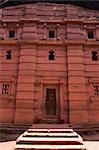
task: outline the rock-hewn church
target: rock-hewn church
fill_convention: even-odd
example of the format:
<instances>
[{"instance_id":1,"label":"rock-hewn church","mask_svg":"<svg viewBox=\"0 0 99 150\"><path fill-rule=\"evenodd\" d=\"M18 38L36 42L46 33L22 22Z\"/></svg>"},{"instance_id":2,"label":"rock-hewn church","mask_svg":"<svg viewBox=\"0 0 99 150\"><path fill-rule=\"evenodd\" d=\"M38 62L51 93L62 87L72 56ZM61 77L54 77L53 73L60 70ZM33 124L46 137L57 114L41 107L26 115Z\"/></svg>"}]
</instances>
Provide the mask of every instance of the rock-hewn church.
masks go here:
<instances>
[{"instance_id":1,"label":"rock-hewn church","mask_svg":"<svg viewBox=\"0 0 99 150\"><path fill-rule=\"evenodd\" d=\"M99 10L93 10L87 9L77 6L68 4L42 3L36 3L32 4L25 4L17 6L6 7L0 9L0 115L1 113L0 121L1 123L22 124L32 124L36 122L60 122L70 124L95 124L99 123Z\"/></svg>"}]
</instances>

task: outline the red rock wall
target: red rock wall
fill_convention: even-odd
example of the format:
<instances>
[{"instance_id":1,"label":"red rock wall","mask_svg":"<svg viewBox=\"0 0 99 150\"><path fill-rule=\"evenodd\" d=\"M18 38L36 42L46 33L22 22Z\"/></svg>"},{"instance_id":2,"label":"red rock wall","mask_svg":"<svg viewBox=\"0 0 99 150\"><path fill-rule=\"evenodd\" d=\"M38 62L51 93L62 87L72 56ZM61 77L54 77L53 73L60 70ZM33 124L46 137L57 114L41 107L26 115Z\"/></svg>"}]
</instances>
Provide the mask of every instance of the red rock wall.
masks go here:
<instances>
[{"instance_id":1,"label":"red rock wall","mask_svg":"<svg viewBox=\"0 0 99 150\"><path fill-rule=\"evenodd\" d=\"M19 53L19 48L18 46L10 45L12 46L7 45L3 45L3 47L1 44L0 49L0 114L1 116L0 121L6 123L4 122L8 123L11 122L11 124L14 120L15 108L15 104L16 98L15 100L16 91L17 81L18 69ZM8 84L10 85L9 94L7 95L2 94L2 85L4 84ZM12 53L12 58L11 60L7 60L6 58L7 50L10 50Z\"/></svg>"},{"instance_id":2,"label":"red rock wall","mask_svg":"<svg viewBox=\"0 0 99 150\"><path fill-rule=\"evenodd\" d=\"M66 122L64 123L76 124L99 123L99 112L98 108L99 102L98 103L99 95L94 95L94 85L99 85L99 61L92 61L92 54L91 54L93 50L98 52L99 46L99 20L97 19L99 16L99 11L87 10L83 8L71 5L42 3L37 3L30 5L24 5L5 8L0 10L0 17L1 21L0 26L0 89L0 112L1 116L0 121L5 123L26 124L32 124L35 120L40 119L44 119L43 113L44 109L43 105L44 103L44 88L47 86L57 87L59 92L59 108L59 120ZM9 94L3 95L2 92L3 88L3 84L9 84ZM53 49L55 56L55 60L51 61L48 59L49 51ZM9 29L15 29L15 38L9 39L8 35L9 33ZM49 38L48 33L50 29L54 29L55 33L55 38ZM87 31L90 30L94 32L94 39L88 39ZM6 60L6 54L9 49L12 55L11 60Z\"/></svg>"}]
</instances>

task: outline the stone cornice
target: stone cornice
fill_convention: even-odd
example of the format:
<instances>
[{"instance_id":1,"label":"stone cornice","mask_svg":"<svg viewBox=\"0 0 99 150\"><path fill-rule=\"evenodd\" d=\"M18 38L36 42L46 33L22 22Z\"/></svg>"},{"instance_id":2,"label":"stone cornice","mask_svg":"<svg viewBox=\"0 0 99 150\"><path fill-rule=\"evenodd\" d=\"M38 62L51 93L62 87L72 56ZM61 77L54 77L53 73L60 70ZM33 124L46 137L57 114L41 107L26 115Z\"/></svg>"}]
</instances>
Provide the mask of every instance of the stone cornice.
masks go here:
<instances>
[{"instance_id":1,"label":"stone cornice","mask_svg":"<svg viewBox=\"0 0 99 150\"><path fill-rule=\"evenodd\" d=\"M78 18L77 19L73 18L75 19L70 18L72 19L65 18L64 21L66 23L73 23L77 24L75 23L79 24L77 23L84 24L99 24L99 19L95 19L89 18L90 19L80 18L82 19Z\"/></svg>"},{"instance_id":2,"label":"stone cornice","mask_svg":"<svg viewBox=\"0 0 99 150\"><path fill-rule=\"evenodd\" d=\"M2 23L19 23L21 21L18 19L4 19L0 20Z\"/></svg>"},{"instance_id":3,"label":"stone cornice","mask_svg":"<svg viewBox=\"0 0 99 150\"><path fill-rule=\"evenodd\" d=\"M68 19L70 18L58 19L51 18L47 20L48 19L40 19L37 17L33 17L35 18L26 18L12 19L1 19L0 22L5 23L22 23L27 22L42 23L57 23L64 24L68 23L81 24L99 24L99 19L94 19L90 18L88 19L83 18L79 19L81 18L74 19L76 18L72 18Z\"/></svg>"},{"instance_id":4,"label":"stone cornice","mask_svg":"<svg viewBox=\"0 0 99 150\"><path fill-rule=\"evenodd\" d=\"M92 41L78 40L65 40L61 41L57 40L0 40L0 45L32 45L30 44L39 45L62 45L60 46L64 45L62 46L67 45L83 45L84 47L84 45L88 46L86 45L91 46L99 46L99 41Z\"/></svg>"}]
</instances>

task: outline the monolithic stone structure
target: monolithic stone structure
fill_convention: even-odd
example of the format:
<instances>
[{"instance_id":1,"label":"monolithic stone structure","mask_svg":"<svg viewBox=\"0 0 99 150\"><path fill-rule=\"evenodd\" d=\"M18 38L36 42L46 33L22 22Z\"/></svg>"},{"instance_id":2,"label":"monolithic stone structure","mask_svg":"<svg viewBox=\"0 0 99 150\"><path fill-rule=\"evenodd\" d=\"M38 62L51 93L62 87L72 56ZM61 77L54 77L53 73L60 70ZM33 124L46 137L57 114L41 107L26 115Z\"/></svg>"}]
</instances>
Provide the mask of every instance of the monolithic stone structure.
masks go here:
<instances>
[{"instance_id":1,"label":"monolithic stone structure","mask_svg":"<svg viewBox=\"0 0 99 150\"><path fill-rule=\"evenodd\" d=\"M99 123L99 11L85 9L77 6L61 4L41 3L35 3L33 4L26 4L18 6L6 7L0 10L0 115L1 113L0 121L1 123L26 124L32 124L38 121L47 121L53 122L53 120L71 124L94 124Z\"/></svg>"}]
</instances>

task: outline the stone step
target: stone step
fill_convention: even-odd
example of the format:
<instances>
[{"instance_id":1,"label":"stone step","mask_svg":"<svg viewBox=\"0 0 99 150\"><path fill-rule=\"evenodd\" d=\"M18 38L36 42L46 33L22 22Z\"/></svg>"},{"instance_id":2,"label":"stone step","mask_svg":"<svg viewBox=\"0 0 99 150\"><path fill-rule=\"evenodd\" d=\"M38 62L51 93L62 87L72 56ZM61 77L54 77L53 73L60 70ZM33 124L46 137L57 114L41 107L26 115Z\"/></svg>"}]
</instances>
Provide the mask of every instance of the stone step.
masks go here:
<instances>
[{"instance_id":1,"label":"stone step","mask_svg":"<svg viewBox=\"0 0 99 150\"><path fill-rule=\"evenodd\" d=\"M46 124L59 124L63 123L62 120L52 119L48 119L44 120L39 120L41 121L38 123L43 124L45 123Z\"/></svg>"},{"instance_id":2,"label":"stone step","mask_svg":"<svg viewBox=\"0 0 99 150\"><path fill-rule=\"evenodd\" d=\"M46 150L59 150L57 149L66 150L86 150L86 148L83 144L83 140L82 137L75 132L74 133L73 129L67 128L65 128L65 124L63 129L62 126L64 125L59 125L54 128L56 126L48 125L44 125L43 127L43 128L38 128L40 125L36 128L33 128L34 125L29 129L19 136L16 142L15 150L41 150L39 149ZM46 128L45 129L44 126L46 126ZM58 128L59 127L61 128Z\"/></svg>"},{"instance_id":3,"label":"stone step","mask_svg":"<svg viewBox=\"0 0 99 150\"><path fill-rule=\"evenodd\" d=\"M31 128L34 129L44 129L44 130L48 129L46 130L51 129L55 129L53 130L59 129L57 130L63 129L61 131L65 129L65 130L70 129L69 124L48 124L42 123L44 124L33 124ZM29 127L29 129L30 129L30 128Z\"/></svg>"},{"instance_id":4,"label":"stone step","mask_svg":"<svg viewBox=\"0 0 99 150\"><path fill-rule=\"evenodd\" d=\"M35 133L33 132L40 133L48 133L46 132L55 133L73 133L73 130L71 129L41 129L37 128L39 129L28 129L28 133Z\"/></svg>"},{"instance_id":5,"label":"stone step","mask_svg":"<svg viewBox=\"0 0 99 150\"><path fill-rule=\"evenodd\" d=\"M16 145L16 148L14 149L19 150L60 150L58 149L63 150L86 150L85 146L83 145L41 145L37 144L39 145Z\"/></svg>"}]
</instances>

